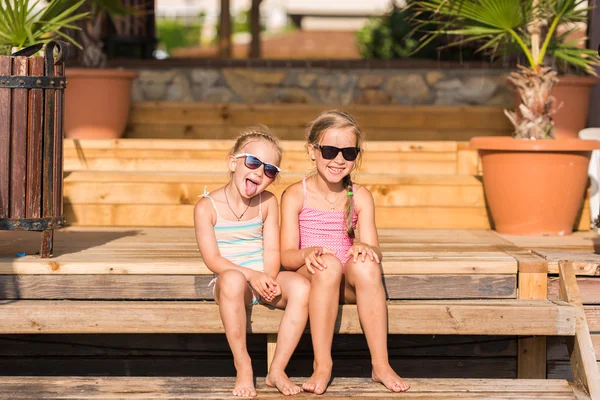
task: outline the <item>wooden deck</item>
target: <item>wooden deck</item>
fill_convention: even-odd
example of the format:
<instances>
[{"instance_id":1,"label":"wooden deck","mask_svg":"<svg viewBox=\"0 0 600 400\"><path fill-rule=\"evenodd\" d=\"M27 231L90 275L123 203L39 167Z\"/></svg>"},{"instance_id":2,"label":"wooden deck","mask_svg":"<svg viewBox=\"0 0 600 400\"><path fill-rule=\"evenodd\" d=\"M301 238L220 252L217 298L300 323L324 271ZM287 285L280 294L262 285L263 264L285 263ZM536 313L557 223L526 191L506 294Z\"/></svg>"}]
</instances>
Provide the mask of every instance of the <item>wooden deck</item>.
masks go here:
<instances>
[{"instance_id":1,"label":"wooden deck","mask_svg":"<svg viewBox=\"0 0 600 400\"><path fill-rule=\"evenodd\" d=\"M213 380L197 376L211 376L228 383L231 379L215 377L233 374L228 348L222 334L208 283L212 276L199 255L192 228L94 228L72 227L55 231L55 251L52 259L41 259L36 255L40 233L0 231L0 310L3 322L0 328L0 372L0 386L0 397L25 398L38 389L47 398L97 398L109 396L120 398L227 398L226 383L209 392ZM384 256L383 266L390 313L390 355L393 365L409 378L433 377L482 378L490 381L462 379L454 387L451 380L418 379L406 398L525 399L531 398L580 399L564 379L573 379L565 335L573 335L573 309L559 302L557 277L560 260L573 260L581 288L580 294L592 337L590 351L600 355L600 257L596 248L597 236L594 232L579 232L566 238L505 236L487 230L379 230ZM334 343L334 357L347 360L334 366L337 377L327 397L344 398L357 391L355 398L387 398L388 393L359 379L370 369L363 336L339 335ZM257 376L265 375L264 337L277 331L278 311L259 306L252 314L249 343ZM292 377L310 374L310 338L305 334L289 368ZM345 334L360 333L354 308L340 307L338 326ZM559 380L532 381L507 379L532 375ZM269 389L261 390L260 398L277 398L277 393ZM80 375L134 375L130 377L76 377ZM146 384L143 375L155 376L153 384ZM27 375L60 375L67 377L27 377Z\"/></svg>"}]
</instances>

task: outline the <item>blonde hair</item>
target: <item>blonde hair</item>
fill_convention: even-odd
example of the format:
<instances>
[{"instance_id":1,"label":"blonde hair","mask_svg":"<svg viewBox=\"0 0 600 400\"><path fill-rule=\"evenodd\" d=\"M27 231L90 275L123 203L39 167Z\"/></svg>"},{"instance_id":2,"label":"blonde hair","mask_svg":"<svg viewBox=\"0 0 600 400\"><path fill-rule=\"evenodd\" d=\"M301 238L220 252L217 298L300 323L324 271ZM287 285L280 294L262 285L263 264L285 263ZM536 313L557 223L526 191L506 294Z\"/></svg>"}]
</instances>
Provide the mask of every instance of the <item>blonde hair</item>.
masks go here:
<instances>
[{"instance_id":1,"label":"blonde hair","mask_svg":"<svg viewBox=\"0 0 600 400\"><path fill-rule=\"evenodd\" d=\"M363 149L362 144L366 139L364 134L353 117L349 114L343 111L337 110L329 110L323 112L314 120L309 124L306 133L307 146L311 146L318 145L323 137L326 131L333 128L338 129L349 129L356 135L357 141L356 147L361 149L356 160L355 167L359 165ZM343 178L342 182L347 192L345 207L346 230L349 238L355 238L355 234L352 222L353 211L354 207L353 192L353 183L350 174Z\"/></svg>"},{"instance_id":2,"label":"blonde hair","mask_svg":"<svg viewBox=\"0 0 600 400\"><path fill-rule=\"evenodd\" d=\"M273 145L277 154L279 164L282 159L283 150L279 141L267 126L263 125L257 125L246 129L240 133L240 134L236 139L234 144L229 153L230 156L237 154L243 149L246 144L254 140L263 140ZM230 170L229 177L231 178L232 174Z\"/></svg>"}]
</instances>

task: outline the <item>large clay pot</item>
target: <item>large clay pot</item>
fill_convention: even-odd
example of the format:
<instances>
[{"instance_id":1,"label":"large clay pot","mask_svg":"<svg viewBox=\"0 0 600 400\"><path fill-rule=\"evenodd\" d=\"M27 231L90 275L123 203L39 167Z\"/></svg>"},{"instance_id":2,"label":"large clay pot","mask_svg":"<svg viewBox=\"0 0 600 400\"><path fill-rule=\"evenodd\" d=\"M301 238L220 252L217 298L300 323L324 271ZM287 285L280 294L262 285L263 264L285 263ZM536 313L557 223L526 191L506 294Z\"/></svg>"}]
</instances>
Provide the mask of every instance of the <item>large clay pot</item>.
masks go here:
<instances>
[{"instance_id":1,"label":"large clay pot","mask_svg":"<svg viewBox=\"0 0 600 400\"><path fill-rule=\"evenodd\" d=\"M501 233L529 235L567 235L571 233L579 210L582 205L588 179L587 172L592 150L600 148L600 141L574 139L552 140L534 140L514 139L510 137L473 137L470 142L472 147L478 149L482 161L484 190L495 230Z\"/></svg>"},{"instance_id":2,"label":"large clay pot","mask_svg":"<svg viewBox=\"0 0 600 400\"><path fill-rule=\"evenodd\" d=\"M560 107L553 117L555 124L555 135L556 139L574 139L578 138L579 131L587 127L588 112L591 90L597 81L596 77L589 76L559 75L559 81L552 90L552 94ZM517 107L521 102L519 93L515 89L515 103Z\"/></svg>"},{"instance_id":3,"label":"large clay pot","mask_svg":"<svg viewBox=\"0 0 600 400\"><path fill-rule=\"evenodd\" d=\"M122 137L126 127L131 101L131 88L133 81L138 75L137 71L111 69L66 69L67 87L65 91L65 114L64 118L65 136L69 138L110 139Z\"/></svg>"}]
</instances>

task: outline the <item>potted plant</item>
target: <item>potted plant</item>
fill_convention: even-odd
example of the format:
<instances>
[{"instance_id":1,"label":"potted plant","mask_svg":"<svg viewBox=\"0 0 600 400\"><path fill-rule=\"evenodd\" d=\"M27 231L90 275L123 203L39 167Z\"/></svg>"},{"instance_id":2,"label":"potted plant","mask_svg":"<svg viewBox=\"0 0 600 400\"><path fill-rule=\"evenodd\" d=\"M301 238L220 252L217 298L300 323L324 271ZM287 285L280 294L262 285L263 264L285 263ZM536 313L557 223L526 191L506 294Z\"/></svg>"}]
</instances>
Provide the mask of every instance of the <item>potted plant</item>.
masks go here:
<instances>
[{"instance_id":1,"label":"potted plant","mask_svg":"<svg viewBox=\"0 0 600 400\"><path fill-rule=\"evenodd\" d=\"M131 101L131 87L135 78L139 75L137 71L106 68L107 57L102 35L103 27L114 22L117 18L126 16L136 12L136 10L125 6L120 0L92 0L87 2L89 9L89 17L85 20L79 33L83 47L81 55L81 62L82 68L67 68L66 73L69 85L65 97L65 136L71 138L115 139L122 136L126 127ZM62 0L63 6L66 7L75 0Z\"/></svg>"},{"instance_id":2,"label":"potted plant","mask_svg":"<svg viewBox=\"0 0 600 400\"><path fill-rule=\"evenodd\" d=\"M518 234L542 234L561 235L570 234L584 196L587 183L587 169L592 150L599 148L598 142L575 139L553 140L555 130L553 116L558 105L552 94L553 87L559 79L556 71L545 64L551 59L561 60L584 71L592 76L597 76L593 68L599 65L599 58L595 51L578 48L575 43L564 40L573 30L557 35L557 27L584 21L588 10L580 7L581 0L427 0L414 2L420 9L433 11L437 29L429 32L424 43L441 34L457 35L460 39L455 43L480 42L480 50L493 56L517 48L527 60L528 66L519 66L509 77L519 92L522 102L516 111L504 111L515 127L514 137L476 137L471 139L471 146L478 149L482 161L484 190L495 229L501 233Z\"/></svg>"},{"instance_id":3,"label":"potted plant","mask_svg":"<svg viewBox=\"0 0 600 400\"><path fill-rule=\"evenodd\" d=\"M80 29L74 24L88 16L88 12L77 12L85 0L73 1L67 4L57 0L50 0L45 7L38 6L38 2L32 2L28 0L0 0L0 55L9 55L24 48L37 45L40 50L47 43L58 38L62 38L67 40L77 47L82 48L76 41L63 33L63 29Z\"/></svg>"}]
</instances>

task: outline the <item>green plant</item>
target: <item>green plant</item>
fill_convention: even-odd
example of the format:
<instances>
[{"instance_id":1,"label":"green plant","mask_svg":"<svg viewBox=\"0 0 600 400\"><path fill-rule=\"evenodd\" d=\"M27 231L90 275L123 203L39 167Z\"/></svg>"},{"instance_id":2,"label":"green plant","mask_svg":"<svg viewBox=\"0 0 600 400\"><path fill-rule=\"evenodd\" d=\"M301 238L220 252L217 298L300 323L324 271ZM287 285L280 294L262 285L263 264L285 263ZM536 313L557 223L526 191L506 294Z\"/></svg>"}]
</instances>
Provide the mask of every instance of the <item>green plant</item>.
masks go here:
<instances>
[{"instance_id":1,"label":"green plant","mask_svg":"<svg viewBox=\"0 0 600 400\"><path fill-rule=\"evenodd\" d=\"M419 46L419 35L409 35L414 26L411 20L413 8L407 8L401 9L393 3L391 12L381 17L371 18L363 28L356 32L357 43L361 56L366 59L393 59L413 57L418 58L436 58L438 54L436 42L431 42L421 48L415 52Z\"/></svg>"},{"instance_id":2,"label":"green plant","mask_svg":"<svg viewBox=\"0 0 600 400\"><path fill-rule=\"evenodd\" d=\"M201 33L204 16L202 13L194 22L187 24L175 19L159 19L156 23L157 37L161 47L168 53L177 48L197 46L201 43Z\"/></svg>"},{"instance_id":3,"label":"green plant","mask_svg":"<svg viewBox=\"0 0 600 400\"><path fill-rule=\"evenodd\" d=\"M44 44L58 37L62 38L81 48L73 39L62 32L65 29L80 29L74 24L90 15L87 11L76 13L85 0L73 1L66 5L63 0L49 0L44 7L40 7L39 1L21 0L0 0L0 54L9 55L13 49L18 49L38 44Z\"/></svg>"},{"instance_id":4,"label":"green plant","mask_svg":"<svg viewBox=\"0 0 600 400\"><path fill-rule=\"evenodd\" d=\"M578 28L567 28L562 34L557 34L557 27L575 23L585 22L589 9L583 6L584 0L420 0L411 5L421 12L433 12L431 19L421 20L419 28L427 33L423 37L419 49L442 34L463 37L453 44L474 42L479 44L478 50L491 57L514 52L516 48L527 59L528 67L521 66L508 77L519 92L523 102L519 107L519 113L504 110L515 127L515 138L539 139L553 138L553 125L552 116L556 109L554 98L550 95L553 85L558 81L557 72L549 67L557 60L592 75L596 75L594 68L600 64L600 58L594 50L578 48L577 44L565 39ZM432 23L436 24L434 29L426 28Z\"/></svg>"}]
</instances>

